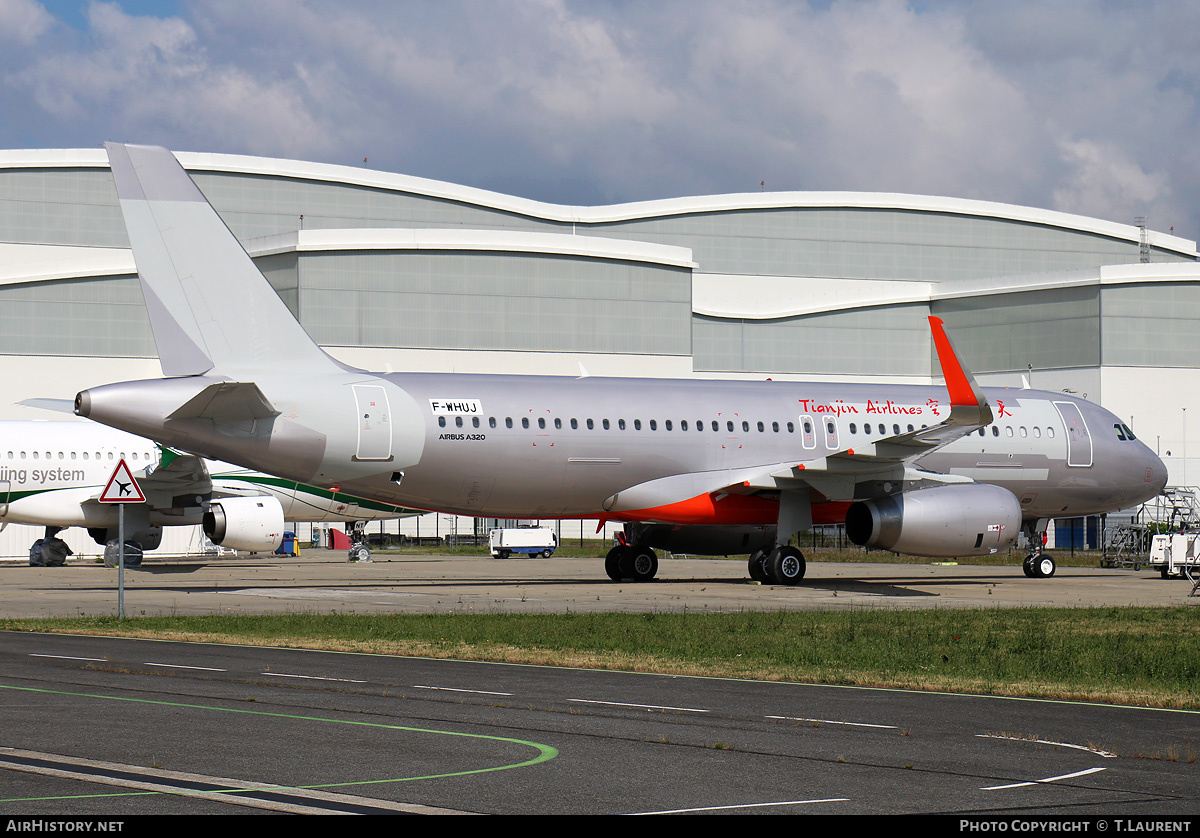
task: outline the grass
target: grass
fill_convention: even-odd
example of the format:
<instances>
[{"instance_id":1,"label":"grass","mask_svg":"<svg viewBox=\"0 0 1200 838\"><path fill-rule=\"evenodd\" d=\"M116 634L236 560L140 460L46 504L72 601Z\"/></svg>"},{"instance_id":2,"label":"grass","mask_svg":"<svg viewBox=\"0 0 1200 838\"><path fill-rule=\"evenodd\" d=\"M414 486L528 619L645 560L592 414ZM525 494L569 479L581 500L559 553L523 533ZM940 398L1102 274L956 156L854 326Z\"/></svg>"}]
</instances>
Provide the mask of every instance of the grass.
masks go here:
<instances>
[{"instance_id":1,"label":"grass","mask_svg":"<svg viewBox=\"0 0 1200 838\"><path fill-rule=\"evenodd\" d=\"M860 610L833 612L746 612L722 614L407 615L292 614L269 616L221 616L0 620L0 629L129 635L173 639L603 668L728 677L969 692L1179 708L1200 708L1200 612L1190 607L1152 608L1125 607L1083 610L1050 608L910 611Z\"/></svg>"}]
</instances>

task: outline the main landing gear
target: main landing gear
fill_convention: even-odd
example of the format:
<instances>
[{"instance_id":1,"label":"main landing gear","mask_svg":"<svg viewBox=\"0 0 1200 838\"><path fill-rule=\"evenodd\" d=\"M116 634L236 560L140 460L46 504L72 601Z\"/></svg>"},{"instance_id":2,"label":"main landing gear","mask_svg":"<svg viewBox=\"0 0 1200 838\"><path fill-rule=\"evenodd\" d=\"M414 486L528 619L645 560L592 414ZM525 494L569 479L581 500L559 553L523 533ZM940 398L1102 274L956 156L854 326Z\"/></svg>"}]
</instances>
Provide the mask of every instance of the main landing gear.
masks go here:
<instances>
[{"instance_id":1,"label":"main landing gear","mask_svg":"<svg viewBox=\"0 0 1200 838\"><path fill-rule=\"evenodd\" d=\"M752 579L760 583L790 586L798 584L804 577L806 570L806 561L801 551L791 546L776 546L771 551L757 550L749 557L748 570Z\"/></svg>"},{"instance_id":2,"label":"main landing gear","mask_svg":"<svg viewBox=\"0 0 1200 838\"><path fill-rule=\"evenodd\" d=\"M645 546L619 544L610 550L605 559L605 571L612 581L631 579L636 582L650 581L656 576L658 569L658 557L653 549Z\"/></svg>"}]
</instances>

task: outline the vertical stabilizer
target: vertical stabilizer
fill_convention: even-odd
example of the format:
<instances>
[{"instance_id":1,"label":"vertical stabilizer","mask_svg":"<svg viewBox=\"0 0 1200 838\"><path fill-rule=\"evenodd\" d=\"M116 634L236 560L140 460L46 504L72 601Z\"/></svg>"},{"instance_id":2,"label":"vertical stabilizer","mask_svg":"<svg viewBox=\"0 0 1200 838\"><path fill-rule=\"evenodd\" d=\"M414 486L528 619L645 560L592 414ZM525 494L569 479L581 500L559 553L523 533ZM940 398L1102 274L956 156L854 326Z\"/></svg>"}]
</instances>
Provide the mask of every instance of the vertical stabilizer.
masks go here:
<instances>
[{"instance_id":1,"label":"vertical stabilizer","mask_svg":"<svg viewBox=\"0 0 1200 838\"><path fill-rule=\"evenodd\" d=\"M313 342L170 151L164 148L106 143L106 147L164 375L171 376L202 375L210 370L228 375L243 371L288 367L295 373L341 368Z\"/></svg>"}]
</instances>

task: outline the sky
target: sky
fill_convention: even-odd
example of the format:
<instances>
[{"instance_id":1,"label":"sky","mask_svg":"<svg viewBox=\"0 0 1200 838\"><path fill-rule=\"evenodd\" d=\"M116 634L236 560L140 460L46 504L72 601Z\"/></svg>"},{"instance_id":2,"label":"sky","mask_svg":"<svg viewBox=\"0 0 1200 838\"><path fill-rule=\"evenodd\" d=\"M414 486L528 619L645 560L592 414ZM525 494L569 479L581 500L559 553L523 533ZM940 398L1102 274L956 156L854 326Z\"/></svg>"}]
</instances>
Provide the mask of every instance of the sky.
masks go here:
<instances>
[{"instance_id":1,"label":"sky","mask_svg":"<svg viewBox=\"0 0 1200 838\"><path fill-rule=\"evenodd\" d=\"M1152 229L1200 239L1200 155L1196 147L1200 93L1200 3L1166 0L1133 3L1092 0L973 2L946 0L380 0L92 0L0 0L0 148L99 148L107 140L163 145L175 150L221 152L356 165L468 185L554 203L590 205L716 193L805 190L897 192L979 199L1052 209L1126 223L1145 215Z\"/></svg>"}]
</instances>

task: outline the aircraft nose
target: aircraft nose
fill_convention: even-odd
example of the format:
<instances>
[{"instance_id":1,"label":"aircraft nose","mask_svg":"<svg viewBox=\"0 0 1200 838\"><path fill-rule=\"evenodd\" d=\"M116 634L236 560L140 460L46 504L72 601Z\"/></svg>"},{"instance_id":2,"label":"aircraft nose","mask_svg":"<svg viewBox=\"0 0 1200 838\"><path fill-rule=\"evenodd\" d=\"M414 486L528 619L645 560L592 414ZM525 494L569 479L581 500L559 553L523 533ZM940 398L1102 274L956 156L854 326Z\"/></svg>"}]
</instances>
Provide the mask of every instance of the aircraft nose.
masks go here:
<instances>
[{"instance_id":1,"label":"aircraft nose","mask_svg":"<svg viewBox=\"0 0 1200 838\"><path fill-rule=\"evenodd\" d=\"M1146 467L1147 480L1155 490L1155 495L1161 494L1166 487L1169 477L1168 471L1166 466L1161 459L1147 448L1147 452L1149 461Z\"/></svg>"}]
</instances>

